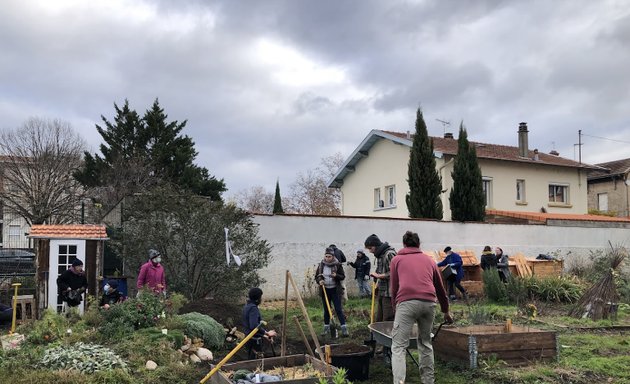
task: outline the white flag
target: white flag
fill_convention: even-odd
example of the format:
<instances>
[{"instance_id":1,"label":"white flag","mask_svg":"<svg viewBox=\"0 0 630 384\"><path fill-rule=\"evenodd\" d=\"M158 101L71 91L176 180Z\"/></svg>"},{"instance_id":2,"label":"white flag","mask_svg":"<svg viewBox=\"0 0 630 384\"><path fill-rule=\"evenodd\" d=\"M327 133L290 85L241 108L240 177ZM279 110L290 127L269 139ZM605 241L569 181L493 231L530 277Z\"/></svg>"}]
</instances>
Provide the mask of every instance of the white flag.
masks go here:
<instances>
[{"instance_id":1,"label":"white flag","mask_svg":"<svg viewBox=\"0 0 630 384\"><path fill-rule=\"evenodd\" d=\"M233 253L229 239L229 230L228 228L224 228L225 233L226 251L226 258L228 266L230 262L230 257L233 257L236 264L239 266L242 264L241 258Z\"/></svg>"}]
</instances>

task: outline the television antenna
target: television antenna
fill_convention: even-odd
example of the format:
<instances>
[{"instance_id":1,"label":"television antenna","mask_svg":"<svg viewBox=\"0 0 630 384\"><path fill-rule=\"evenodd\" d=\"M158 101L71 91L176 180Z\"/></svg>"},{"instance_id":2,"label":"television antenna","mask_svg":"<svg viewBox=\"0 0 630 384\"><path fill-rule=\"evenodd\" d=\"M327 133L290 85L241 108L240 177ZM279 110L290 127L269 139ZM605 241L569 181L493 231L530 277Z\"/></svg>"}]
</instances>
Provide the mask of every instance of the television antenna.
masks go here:
<instances>
[{"instance_id":1,"label":"television antenna","mask_svg":"<svg viewBox=\"0 0 630 384\"><path fill-rule=\"evenodd\" d=\"M443 127L443 134L447 133L446 132L446 127L451 125L450 121L439 119L434 119L437 121L441 123L442 123Z\"/></svg>"}]
</instances>

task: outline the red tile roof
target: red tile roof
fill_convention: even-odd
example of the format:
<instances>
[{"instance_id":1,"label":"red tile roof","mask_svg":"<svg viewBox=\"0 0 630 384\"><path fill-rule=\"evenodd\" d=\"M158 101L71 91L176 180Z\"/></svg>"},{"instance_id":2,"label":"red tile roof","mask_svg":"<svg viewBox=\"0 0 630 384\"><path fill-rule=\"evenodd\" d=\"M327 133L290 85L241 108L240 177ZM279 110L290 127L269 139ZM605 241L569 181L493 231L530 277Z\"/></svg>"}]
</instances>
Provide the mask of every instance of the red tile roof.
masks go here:
<instances>
[{"instance_id":1,"label":"red tile roof","mask_svg":"<svg viewBox=\"0 0 630 384\"><path fill-rule=\"evenodd\" d=\"M492 215L510 217L534 221L545 222L549 220L586 221L611 222L621 222L630 223L630 218L622 217L612 217L600 215L584 214L545 213L535 212L526 212L508 211L487 209L485 214Z\"/></svg>"},{"instance_id":2,"label":"red tile roof","mask_svg":"<svg viewBox=\"0 0 630 384\"><path fill-rule=\"evenodd\" d=\"M470 141L470 144L475 146L477 158L513 161L534 164L541 164L580 168L597 169L601 169L600 167L578 162L558 156L553 155L540 152L538 154L538 160L533 160L535 151L529 150L527 158L519 157L519 147L482 143L474 142ZM431 137L433 140L434 150L450 155L456 155L458 150L458 140L449 138L437 137ZM398 137L409 140L413 140L413 135L408 139L407 133L382 131Z\"/></svg>"},{"instance_id":3,"label":"red tile roof","mask_svg":"<svg viewBox=\"0 0 630 384\"><path fill-rule=\"evenodd\" d=\"M106 226L102 225L74 224L70 225L33 225L30 232L29 237L34 238L63 239L75 239L98 240L107 240Z\"/></svg>"}]
</instances>

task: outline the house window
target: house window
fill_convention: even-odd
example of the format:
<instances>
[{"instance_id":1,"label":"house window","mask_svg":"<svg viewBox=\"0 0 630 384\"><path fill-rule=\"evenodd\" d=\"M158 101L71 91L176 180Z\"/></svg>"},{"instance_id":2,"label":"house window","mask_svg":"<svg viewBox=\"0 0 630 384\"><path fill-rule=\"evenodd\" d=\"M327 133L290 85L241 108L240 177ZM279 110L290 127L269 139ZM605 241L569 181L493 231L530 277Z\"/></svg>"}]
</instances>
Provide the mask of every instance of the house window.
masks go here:
<instances>
[{"instance_id":1,"label":"house window","mask_svg":"<svg viewBox=\"0 0 630 384\"><path fill-rule=\"evenodd\" d=\"M483 177L482 181L482 185L483 191L485 198L485 207L492 207L492 179L487 177Z\"/></svg>"},{"instance_id":2,"label":"house window","mask_svg":"<svg viewBox=\"0 0 630 384\"><path fill-rule=\"evenodd\" d=\"M386 195L386 206L390 207L394 207L396 206L395 185L390 185L392 186L387 186L385 187Z\"/></svg>"},{"instance_id":3,"label":"house window","mask_svg":"<svg viewBox=\"0 0 630 384\"><path fill-rule=\"evenodd\" d=\"M384 201L382 200L381 193L381 188L375 188L374 191L374 208L376 209L383 208L384 206Z\"/></svg>"},{"instance_id":4,"label":"house window","mask_svg":"<svg viewBox=\"0 0 630 384\"><path fill-rule=\"evenodd\" d=\"M569 188L567 185L549 184L549 203L569 204Z\"/></svg>"},{"instance_id":5,"label":"house window","mask_svg":"<svg viewBox=\"0 0 630 384\"><path fill-rule=\"evenodd\" d=\"M4 244L5 247L18 247L21 239L21 226L18 224L10 224L8 230L8 235L7 244Z\"/></svg>"},{"instance_id":6,"label":"house window","mask_svg":"<svg viewBox=\"0 0 630 384\"><path fill-rule=\"evenodd\" d=\"M607 193L598 193L597 196L598 206L598 210L603 212L607 212L608 210L608 197Z\"/></svg>"},{"instance_id":7,"label":"house window","mask_svg":"<svg viewBox=\"0 0 630 384\"><path fill-rule=\"evenodd\" d=\"M521 179L517 179L516 182L516 201L519 203L524 203L526 202L525 189L525 180Z\"/></svg>"}]
</instances>

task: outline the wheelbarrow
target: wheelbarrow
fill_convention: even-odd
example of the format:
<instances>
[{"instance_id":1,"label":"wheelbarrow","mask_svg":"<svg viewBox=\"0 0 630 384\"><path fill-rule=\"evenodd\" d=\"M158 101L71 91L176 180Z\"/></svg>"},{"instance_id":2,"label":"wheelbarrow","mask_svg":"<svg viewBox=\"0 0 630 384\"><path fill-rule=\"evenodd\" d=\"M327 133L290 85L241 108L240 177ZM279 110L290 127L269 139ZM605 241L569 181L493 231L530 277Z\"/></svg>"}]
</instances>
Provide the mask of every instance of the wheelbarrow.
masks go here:
<instances>
[{"instance_id":1,"label":"wheelbarrow","mask_svg":"<svg viewBox=\"0 0 630 384\"><path fill-rule=\"evenodd\" d=\"M385 322L378 322L368 325L372 335L372 337L376 343L383 345L391 350L392 344L392 332L394 321L387 321ZM406 350L409 356L419 369L419 363L413 356L410 351L410 348L417 349L417 341L418 333L417 324L414 324L410 335L408 348ZM446 321L439 324L438 328L432 333L431 340L433 341L437 336L443 325L448 324Z\"/></svg>"}]
</instances>

